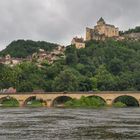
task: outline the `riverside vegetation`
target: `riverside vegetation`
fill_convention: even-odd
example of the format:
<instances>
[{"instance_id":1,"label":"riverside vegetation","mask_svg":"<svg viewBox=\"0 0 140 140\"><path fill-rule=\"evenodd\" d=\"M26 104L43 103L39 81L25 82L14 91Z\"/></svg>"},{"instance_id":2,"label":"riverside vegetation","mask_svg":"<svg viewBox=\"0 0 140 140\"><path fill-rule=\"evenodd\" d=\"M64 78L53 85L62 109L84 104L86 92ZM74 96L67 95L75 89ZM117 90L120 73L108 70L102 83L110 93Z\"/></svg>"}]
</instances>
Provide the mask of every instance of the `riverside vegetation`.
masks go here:
<instances>
[{"instance_id":1,"label":"riverside vegetation","mask_svg":"<svg viewBox=\"0 0 140 140\"><path fill-rule=\"evenodd\" d=\"M16 99L12 98L8 98L10 99L5 99L0 102L1 107L19 107L19 103ZM28 101L25 105L25 107L43 107L45 105L42 101L38 100L30 100L32 101Z\"/></svg>"},{"instance_id":2,"label":"riverside vegetation","mask_svg":"<svg viewBox=\"0 0 140 140\"><path fill-rule=\"evenodd\" d=\"M79 99L71 99L71 100L66 102L64 105L66 107L74 107L75 109L75 107L90 108L97 108L106 106L105 102L98 97L92 97L88 98L83 96Z\"/></svg>"},{"instance_id":3,"label":"riverside vegetation","mask_svg":"<svg viewBox=\"0 0 140 140\"><path fill-rule=\"evenodd\" d=\"M1 106L2 107L18 107L19 105L18 101L12 98L10 98L8 99L3 100L0 102Z\"/></svg>"},{"instance_id":4,"label":"riverside vegetation","mask_svg":"<svg viewBox=\"0 0 140 140\"><path fill-rule=\"evenodd\" d=\"M76 49L75 46L68 46L65 52L65 57L55 61L53 64L49 64L46 62L42 63L42 67L38 67L35 62L24 62L20 64L13 67L9 67L0 63L0 89L3 89L11 87L15 87L18 92L31 92L34 90L42 89L45 91L89 91L96 91L94 90L103 91L139 91L140 89L140 41L131 41L125 40L123 41L107 40L105 41L92 41L86 42L86 49ZM22 47L22 42L20 46L18 41L19 51ZM16 57L16 52L10 49L14 54Z\"/></svg>"},{"instance_id":5,"label":"riverside vegetation","mask_svg":"<svg viewBox=\"0 0 140 140\"><path fill-rule=\"evenodd\" d=\"M72 99L69 101L67 101L64 105L65 107L76 108L99 108L108 107L106 103L99 97L85 97L83 96L79 99ZM111 106L114 107L124 107L128 106L126 104L121 102L122 101L118 101L116 102Z\"/></svg>"},{"instance_id":6,"label":"riverside vegetation","mask_svg":"<svg viewBox=\"0 0 140 140\"><path fill-rule=\"evenodd\" d=\"M63 107L68 108L99 108L108 107L106 103L99 97L88 97L88 98L83 96L79 99L72 99L66 102L65 102ZM10 99L6 99L1 102L1 107L19 107L19 105L18 101L12 98ZM27 102L25 106L28 107L43 107L44 105L44 103L42 101L38 100L32 100L28 102ZM126 107L128 106L124 103L120 101L115 102L112 106L113 107Z\"/></svg>"}]
</instances>

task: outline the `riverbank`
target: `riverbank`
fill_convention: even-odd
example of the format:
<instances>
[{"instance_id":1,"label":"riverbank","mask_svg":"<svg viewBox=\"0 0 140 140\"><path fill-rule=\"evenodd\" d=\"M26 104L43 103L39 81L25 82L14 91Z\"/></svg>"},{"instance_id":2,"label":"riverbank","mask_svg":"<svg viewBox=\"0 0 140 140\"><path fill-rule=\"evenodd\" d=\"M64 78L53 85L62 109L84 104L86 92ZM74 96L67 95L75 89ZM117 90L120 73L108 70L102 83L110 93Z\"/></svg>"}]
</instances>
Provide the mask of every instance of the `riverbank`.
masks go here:
<instances>
[{"instance_id":1,"label":"riverbank","mask_svg":"<svg viewBox=\"0 0 140 140\"><path fill-rule=\"evenodd\" d=\"M27 107L43 107L44 105L44 103L38 100L35 100L28 102L26 106Z\"/></svg>"},{"instance_id":2,"label":"riverbank","mask_svg":"<svg viewBox=\"0 0 140 140\"><path fill-rule=\"evenodd\" d=\"M83 96L79 99L72 99L68 101L64 104L65 107L72 108L97 108L106 107L107 106L105 102L101 99L98 97L91 97L87 98Z\"/></svg>"},{"instance_id":3,"label":"riverbank","mask_svg":"<svg viewBox=\"0 0 140 140\"><path fill-rule=\"evenodd\" d=\"M19 107L19 103L15 100L13 99L11 100L5 100L0 103L0 107Z\"/></svg>"},{"instance_id":4,"label":"riverbank","mask_svg":"<svg viewBox=\"0 0 140 140\"><path fill-rule=\"evenodd\" d=\"M79 99L72 99L66 102L63 107L68 108L96 108L111 107L120 108L127 107L127 106L126 104L121 102L117 102L113 103L113 104L112 106L108 106L104 100L103 100L99 97L88 97L88 98L83 96Z\"/></svg>"},{"instance_id":5,"label":"riverbank","mask_svg":"<svg viewBox=\"0 0 140 140\"><path fill-rule=\"evenodd\" d=\"M14 100L15 99L11 99L9 100L5 100L0 103L0 107L19 107L19 105L18 101ZM29 102L24 106L27 107L41 107L45 106L43 102L36 100L34 100Z\"/></svg>"}]
</instances>

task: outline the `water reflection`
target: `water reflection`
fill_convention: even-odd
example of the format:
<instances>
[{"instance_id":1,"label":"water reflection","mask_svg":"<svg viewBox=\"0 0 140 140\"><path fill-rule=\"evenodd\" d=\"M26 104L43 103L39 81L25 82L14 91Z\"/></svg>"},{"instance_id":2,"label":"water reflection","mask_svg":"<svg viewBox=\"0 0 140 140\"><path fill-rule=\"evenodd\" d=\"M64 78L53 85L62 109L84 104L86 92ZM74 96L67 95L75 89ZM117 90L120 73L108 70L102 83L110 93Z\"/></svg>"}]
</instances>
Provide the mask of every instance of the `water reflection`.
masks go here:
<instances>
[{"instance_id":1,"label":"water reflection","mask_svg":"<svg viewBox=\"0 0 140 140\"><path fill-rule=\"evenodd\" d=\"M0 140L82 140L105 139L140 139L140 110L139 108L107 109L57 109L35 108L12 108L6 109L0 108Z\"/></svg>"}]
</instances>

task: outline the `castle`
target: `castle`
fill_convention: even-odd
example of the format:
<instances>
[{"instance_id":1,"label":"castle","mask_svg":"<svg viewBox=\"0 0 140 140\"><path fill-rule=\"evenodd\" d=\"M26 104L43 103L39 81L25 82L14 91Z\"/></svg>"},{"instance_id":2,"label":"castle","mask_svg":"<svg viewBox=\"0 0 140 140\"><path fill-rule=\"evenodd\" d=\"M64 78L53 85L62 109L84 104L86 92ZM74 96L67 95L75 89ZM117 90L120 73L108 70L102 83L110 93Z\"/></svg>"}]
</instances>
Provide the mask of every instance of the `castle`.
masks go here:
<instances>
[{"instance_id":1,"label":"castle","mask_svg":"<svg viewBox=\"0 0 140 140\"><path fill-rule=\"evenodd\" d=\"M97 23L97 25L93 28L95 29L89 28L87 26L86 31L86 41L93 40L105 40L106 38L110 38L115 37L113 38L117 37L115 38L119 37L119 28L117 28L113 25L107 24L106 23L102 17L101 17Z\"/></svg>"},{"instance_id":2,"label":"castle","mask_svg":"<svg viewBox=\"0 0 140 140\"><path fill-rule=\"evenodd\" d=\"M85 48L85 45L84 38L80 37L82 38L78 38L76 35L76 37L72 39L71 44L72 45L76 45L74 46L78 49Z\"/></svg>"}]
</instances>

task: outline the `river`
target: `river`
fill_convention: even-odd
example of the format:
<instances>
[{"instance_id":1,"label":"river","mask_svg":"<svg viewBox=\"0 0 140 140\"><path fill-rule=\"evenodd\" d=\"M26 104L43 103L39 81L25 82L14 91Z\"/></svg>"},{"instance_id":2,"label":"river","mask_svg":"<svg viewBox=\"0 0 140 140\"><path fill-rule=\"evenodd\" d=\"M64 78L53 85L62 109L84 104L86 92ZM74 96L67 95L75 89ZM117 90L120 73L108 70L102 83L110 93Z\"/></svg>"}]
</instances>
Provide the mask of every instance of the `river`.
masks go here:
<instances>
[{"instance_id":1,"label":"river","mask_svg":"<svg viewBox=\"0 0 140 140\"><path fill-rule=\"evenodd\" d=\"M140 108L124 108L116 109L118 108L98 109L58 109L36 108L0 108L0 140L88 140L105 139L109 140L116 139L124 139L122 140L128 139L132 140L133 139L140 139Z\"/></svg>"}]
</instances>

